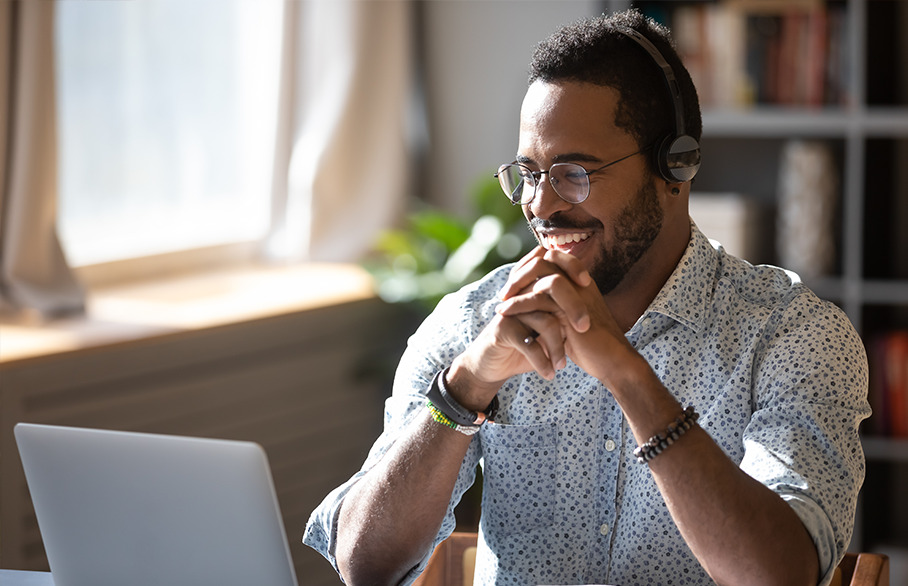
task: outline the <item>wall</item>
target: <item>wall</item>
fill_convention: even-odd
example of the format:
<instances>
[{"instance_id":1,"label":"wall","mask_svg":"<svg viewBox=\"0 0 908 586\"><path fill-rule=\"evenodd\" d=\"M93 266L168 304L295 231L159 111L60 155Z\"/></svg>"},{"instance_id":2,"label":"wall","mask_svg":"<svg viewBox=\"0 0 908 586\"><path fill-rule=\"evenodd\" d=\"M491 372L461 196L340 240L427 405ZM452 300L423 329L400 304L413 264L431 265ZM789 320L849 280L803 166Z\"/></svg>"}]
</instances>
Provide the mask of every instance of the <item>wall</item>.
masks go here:
<instances>
[{"instance_id":1,"label":"wall","mask_svg":"<svg viewBox=\"0 0 908 586\"><path fill-rule=\"evenodd\" d=\"M421 2L419 22L429 117L429 152L422 172L423 196L451 210L465 211L472 185L480 178L490 176L503 163L512 161L516 152L520 106L527 87L527 68L535 45L560 25L603 12L603 2L588 0L515 0L486 2L473 0L435 1Z\"/></svg>"}]
</instances>

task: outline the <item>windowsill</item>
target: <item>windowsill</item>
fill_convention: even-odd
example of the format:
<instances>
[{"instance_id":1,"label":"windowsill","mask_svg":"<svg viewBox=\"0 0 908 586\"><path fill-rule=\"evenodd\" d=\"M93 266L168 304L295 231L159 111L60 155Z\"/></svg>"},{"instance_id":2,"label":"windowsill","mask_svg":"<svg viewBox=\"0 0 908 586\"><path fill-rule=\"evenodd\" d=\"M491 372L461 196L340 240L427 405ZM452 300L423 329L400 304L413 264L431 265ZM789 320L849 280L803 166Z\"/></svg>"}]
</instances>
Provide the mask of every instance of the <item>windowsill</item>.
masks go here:
<instances>
[{"instance_id":1,"label":"windowsill","mask_svg":"<svg viewBox=\"0 0 908 586\"><path fill-rule=\"evenodd\" d=\"M262 319L373 298L372 279L365 270L355 265L341 264L303 264L288 266L269 266L255 265L100 288L88 297L86 315L50 321L25 320L15 323L0 322L0 366L27 360L36 360L64 353L82 351L169 335Z\"/></svg>"}]
</instances>

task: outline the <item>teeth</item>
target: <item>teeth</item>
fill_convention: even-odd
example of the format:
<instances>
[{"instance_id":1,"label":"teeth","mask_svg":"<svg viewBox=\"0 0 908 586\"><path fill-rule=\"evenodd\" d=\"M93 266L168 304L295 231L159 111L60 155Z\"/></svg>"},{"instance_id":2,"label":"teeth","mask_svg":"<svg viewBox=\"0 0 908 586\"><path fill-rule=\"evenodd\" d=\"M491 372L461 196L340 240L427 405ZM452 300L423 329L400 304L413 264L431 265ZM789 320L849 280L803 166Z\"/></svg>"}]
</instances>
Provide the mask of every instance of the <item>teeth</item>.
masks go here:
<instances>
[{"instance_id":1,"label":"teeth","mask_svg":"<svg viewBox=\"0 0 908 586\"><path fill-rule=\"evenodd\" d=\"M573 233L571 234L561 234L553 236L548 236L546 237L550 245L557 246L561 246L575 242L579 242L588 238L590 234L586 233Z\"/></svg>"}]
</instances>

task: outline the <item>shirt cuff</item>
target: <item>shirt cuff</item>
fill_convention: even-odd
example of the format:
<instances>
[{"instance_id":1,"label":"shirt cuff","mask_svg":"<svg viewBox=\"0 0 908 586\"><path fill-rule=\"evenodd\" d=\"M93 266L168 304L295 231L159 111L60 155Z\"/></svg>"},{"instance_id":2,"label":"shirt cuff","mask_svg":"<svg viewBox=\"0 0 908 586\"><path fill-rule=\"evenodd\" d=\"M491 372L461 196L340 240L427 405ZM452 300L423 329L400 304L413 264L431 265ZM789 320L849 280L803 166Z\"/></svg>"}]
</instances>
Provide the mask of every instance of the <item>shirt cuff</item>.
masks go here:
<instances>
[{"instance_id":1,"label":"shirt cuff","mask_svg":"<svg viewBox=\"0 0 908 586\"><path fill-rule=\"evenodd\" d=\"M793 509L804 525L811 537L816 548L819 562L820 579L818 583L821 586L829 585L833 577L835 569L839 561L839 557L834 530L827 516L820 506L813 501L799 494L783 494L778 495Z\"/></svg>"},{"instance_id":2,"label":"shirt cuff","mask_svg":"<svg viewBox=\"0 0 908 586\"><path fill-rule=\"evenodd\" d=\"M352 487L362 475L358 475L332 491L312 513L307 523L302 542L314 549L329 561L336 572L340 575L336 559L337 531L339 515L344 498Z\"/></svg>"}]
</instances>

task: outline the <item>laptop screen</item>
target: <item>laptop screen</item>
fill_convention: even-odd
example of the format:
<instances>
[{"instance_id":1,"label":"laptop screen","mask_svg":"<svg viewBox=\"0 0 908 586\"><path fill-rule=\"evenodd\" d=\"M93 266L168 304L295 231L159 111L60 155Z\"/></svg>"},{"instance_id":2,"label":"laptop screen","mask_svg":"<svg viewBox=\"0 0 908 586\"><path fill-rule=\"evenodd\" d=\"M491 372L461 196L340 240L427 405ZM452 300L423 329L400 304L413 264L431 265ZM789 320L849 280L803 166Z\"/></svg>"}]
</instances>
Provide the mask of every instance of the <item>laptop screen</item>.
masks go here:
<instances>
[{"instance_id":1,"label":"laptop screen","mask_svg":"<svg viewBox=\"0 0 908 586\"><path fill-rule=\"evenodd\" d=\"M27 424L15 426L16 439L53 577L56 586L251 585L296 586L295 574L266 456L259 444L246 442Z\"/></svg>"}]
</instances>

